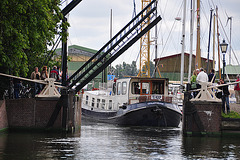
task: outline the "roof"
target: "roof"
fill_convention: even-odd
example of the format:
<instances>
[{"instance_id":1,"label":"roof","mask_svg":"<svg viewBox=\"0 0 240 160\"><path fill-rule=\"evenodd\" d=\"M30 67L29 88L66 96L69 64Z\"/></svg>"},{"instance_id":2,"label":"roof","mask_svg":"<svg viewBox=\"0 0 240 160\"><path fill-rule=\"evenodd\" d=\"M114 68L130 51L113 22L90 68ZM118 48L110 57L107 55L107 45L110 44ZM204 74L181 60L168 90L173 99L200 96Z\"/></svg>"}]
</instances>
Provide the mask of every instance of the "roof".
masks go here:
<instances>
[{"instance_id":1,"label":"roof","mask_svg":"<svg viewBox=\"0 0 240 160\"><path fill-rule=\"evenodd\" d=\"M176 54L164 57L160 58L154 59L154 61L162 60L172 58L179 56L181 56L181 53L177 53L179 54ZM190 54L188 53L184 53L185 56L190 56ZM207 58L201 57L203 60L207 60ZM192 56L192 57L196 57L193 53ZM210 59L209 59L210 62L214 61Z\"/></svg>"},{"instance_id":2,"label":"roof","mask_svg":"<svg viewBox=\"0 0 240 160\"><path fill-rule=\"evenodd\" d=\"M97 50L92 49L80 46L76 45L72 45L67 48L71 49L74 48L74 49L78 49L84 51L93 53L97 53Z\"/></svg>"},{"instance_id":3,"label":"roof","mask_svg":"<svg viewBox=\"0 0 240 160\"><path fill-rule=\"evenodd\" d=\"M91 56L99 51L92 49L76 45L70 45L72 46L68 46L68 53L72 54L72 53L74 54L75 53L84 55L92 57ZM62 49L61 48L57 48L59 49L56 49L56 53L59 54L61 54Z\"/></svg>"},{"instance_id":4,"label":"roof","mask_svg":"<svg viewBox=\"0 0 240 160\"><path fill-rule=\"evenodd\" d=\"M240 74L240 65L226 65L225 68L225 73L228 74L234 74L235 75ZM223 73L223 70L222 71Z\"/></svg>"}]
</instances>

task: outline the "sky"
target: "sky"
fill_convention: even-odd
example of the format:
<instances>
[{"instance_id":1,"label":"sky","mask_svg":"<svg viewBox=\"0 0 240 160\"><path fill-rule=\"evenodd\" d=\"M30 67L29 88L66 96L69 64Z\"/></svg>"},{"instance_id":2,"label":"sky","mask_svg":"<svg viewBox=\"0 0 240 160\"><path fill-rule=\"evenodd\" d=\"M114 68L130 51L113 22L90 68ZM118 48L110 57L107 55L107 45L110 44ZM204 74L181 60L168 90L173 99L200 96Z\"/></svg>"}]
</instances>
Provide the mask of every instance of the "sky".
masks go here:
<instances>
[{"instance_id":1,"label":"sky","mask_svg":"<svg viewBox=\"0 0 240 160\"><path fill-rule=\"evenodd\" d=\"M136 13L139 13L141 9L141 0L121 0L117 1L113 0L83 0L69 14L68 20L70 24L69 33L68 45L77 45L93 49L98 50L106 43L110 40L110 14L112 9L112 19L113 17L112 28L113 36L132 19L134 10L134 1L136 6ZM235 65L239 64L240 60L240 15L239 6L240 8L240 0L202 0L200 9L201 15L201 53L203 57L207 58L210 17L210 9L213 8L215 13L216 6L218 6L219 21L220 43L224 38L229 45L230 43L230 21L227 22L228 17L232 17L232 31L231 44L232 48L231 53L231 64ZM183 0L158 0L158 14L163 18L157 25L158 48L157 57L159 58L178 53L181 53L182 48L181 41L182 34ZM122 64L123 62L130 63L136 60L138 65L139 59L140 42L138 40L136 43L121 55L118 59L113 62L113 66L117 64ZM187 0L186 22L185 24L186 28L185 33L186 33L185 44L185 52L189 53L190 47L190 0ZM196 6L195 8L195 16L193 36L193 55L196 51ZM151 45L151 60L153 60L155 56L154 45ZM226 54L226 64L229 65L230 45ZM213 40L211 35L211 43L209 55L211 60L213 56L212 50L213 48L212 42ZM155 31L151 29L151 39L155 37ZM62 9L66 4L68 2L63 2ZM176 20L176 17L180 17L182 20ZM217 56L217 47L215 53Z\"/></svg>"}]
</instances>

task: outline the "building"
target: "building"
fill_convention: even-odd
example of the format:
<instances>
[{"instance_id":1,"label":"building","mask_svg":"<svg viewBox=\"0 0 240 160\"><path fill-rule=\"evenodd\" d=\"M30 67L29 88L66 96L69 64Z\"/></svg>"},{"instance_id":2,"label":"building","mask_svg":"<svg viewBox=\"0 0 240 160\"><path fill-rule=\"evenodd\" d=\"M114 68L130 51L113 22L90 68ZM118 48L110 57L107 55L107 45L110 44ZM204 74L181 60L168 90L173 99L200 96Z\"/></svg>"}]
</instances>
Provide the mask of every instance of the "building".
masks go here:
<instances>
[{"instance_id":1,"label":"building","mask_svg":"<svg viewBox=\"0 0 240 160\"><path fill-rule=\"evenodd\" d=\"M225 68L225 74L226 74L225 78L226 80L229 79L231 81L235 81L236 80L236 76L239 75L240 75L240 65L226 65ZM221 70L223 74L223 70L221 68Z\"/></svg>"},{"instance_id":2,"label":"building","mask_svg":"<svg viewBox=\"0 0 240 160\"><path fill-rule=\"evenodd\" d=\"M181 62L181 53L179 54L177 54L160 58L154 60L156 64L157 61L159 72L160 70L161 77L169 78L169 80L174 81L180 81ZM187 81L189 66L189 60L190 54L186 53L184 55L184 81ZM205 58L201 58L201 60L202 68L207 69L207 59ZM192 73L195 68L195 62L196 56L194 55L192 55L192 65L191 69ZM213 60L209 60L209 70L212 69L213 64Z\"/></svg>"},{"instance_id":3,"label":"building","mask_svg":"<svg viewBox=\"0 0 240 160\"><path fill-rule=\"evenodd\" d=\"M76 45L72 45L68 47L68 58L70 58L70 61L68 61L68 75L69 77L77 70L87 61L95 54L99 51L92 49ZM107 77L105 73L107 72L103 72L101 73L93 79L92 83L93 83L95 88L98 88L98 83L103 81L104 78L106 80ZM62 50L63 49L59 48L55 50L57 55L61 55Z\"/></svg>"}]
</instances>

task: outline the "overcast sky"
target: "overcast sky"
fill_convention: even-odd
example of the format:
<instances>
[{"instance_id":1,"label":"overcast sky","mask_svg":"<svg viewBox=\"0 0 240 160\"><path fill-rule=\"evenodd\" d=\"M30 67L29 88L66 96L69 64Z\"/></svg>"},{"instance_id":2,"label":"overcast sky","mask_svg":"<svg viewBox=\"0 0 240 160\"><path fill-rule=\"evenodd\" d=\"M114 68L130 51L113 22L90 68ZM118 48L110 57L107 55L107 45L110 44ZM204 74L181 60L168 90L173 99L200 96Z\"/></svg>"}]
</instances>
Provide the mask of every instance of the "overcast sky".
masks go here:
<instances>
[{"instance_id":1,"label":"overcast sky","mask_svg":"<svg viewBox=\"0 0 240 160\"><path fill-rule=\"evenodd\" d=\"M111 8L113 13L113 36L132 19L134 8L134 0L121 0L117 1L113 0L82 0L77 7L76 7L71 11L68 19L70 24L68 45L77 45L93 49L98 50L110 39L110 14ZM240 54L240 37L239 39L240 31L240 13L239 9L240 5L240 0L203 0L201 3L201 49L203 57L207 57L210 11L211 8L215 9L217 5L219 9L220 24L219 22L220 37L220 41L225 38L228 44L229 43L230 37L230 22L226 26L227 20L227 16L232 17L232 47L233 51L231 52L232 64L238 64L234 54ZM181 45L182 21L176 21L175 17L183 17L183 0L158 0L158 12L162 19L158 24L158 58L182 52L181 51ZM115 65L124 62L131 63L131 61L138 60L139 48L139 41L138 41L112 64ZM190 0L187 0L186 34L186 44L185 48L186 52L189 52L190 38L189 39L190 31ZM141 8L141 0L135 0L136 8L136 13L140 12ZM196 20L195 18L194 33L194 39L193 46L195 55L196 41ZM154 46L152 46L151 52L152 60L154 57ZM226 56L227 65L229 62L229 51ZM151 38L155 37L154 30L151 33ZM210 57L212 60L212 46L211 44L211 50ZM240 56L238 56L238 61L240 61ZM63 7L66 5L64 2Z\"/></svg>"}]
</instances>

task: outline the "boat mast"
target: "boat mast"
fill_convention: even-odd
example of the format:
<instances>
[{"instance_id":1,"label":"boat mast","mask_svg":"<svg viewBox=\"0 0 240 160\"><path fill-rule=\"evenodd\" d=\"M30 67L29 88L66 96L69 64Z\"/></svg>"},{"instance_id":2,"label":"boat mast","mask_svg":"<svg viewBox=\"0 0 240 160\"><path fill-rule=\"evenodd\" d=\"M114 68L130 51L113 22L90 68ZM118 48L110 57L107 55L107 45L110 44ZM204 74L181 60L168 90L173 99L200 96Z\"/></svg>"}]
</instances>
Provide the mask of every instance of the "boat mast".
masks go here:
<instances>
[{"instance_id":1,"label":"boat mast","mask_svg":"<svg viewBox=\"0 0 240 160\"><path fill-rule=\"evenodd\" d=\"M112 8L110 11L110 41L112 38ZM109 66L109 70L111 70L107 73L110 73L112 76L112 67L110 62ZM112 48L112 44L111 42L111 46Z\"/></svg>"},{"instance_id":2,"label":"boat mast","mask_svg":"<svg viewBox=\"0 0 240 160\"><path fill-rule=\"evenodd\" d=\"M214 70L215 68L215 31L216 33L215 28L216 15L214 13L213 17L214 15L214 19L213 32L213 64L212 65Z\"/></svg>"},{"instance_id":3,"label":"boat mast","mask_svg":"<svg viewBox=\"0 0 240 160\"><path fill-rule=\"evenodd\" d=\"M220 60L220 47L219 43L220 45L219 36L220 36L219 31L218 18L218 8L216 5L216 11L217 25L217 33L218 37L217 35L218 45L218 60L219 74L219 79L221 79L221 73Z\"/></svg>"},{"instance_id":4,"label":"boat mast","mask_svg":"<svg viewBox=\"0 0 240 160\"><path fill-rule=\"evenodd\" d=\"M183 86L184 70L184 60L185 44L185 27L186 11L186 0L184 0L184 6L183 15L182 30L182 46L181 61L181 73L180 82L181 86Z\"/></svg>"},{"instance_id":5,"label":"boat mast","mask_svg":"<svg viewBox=\"0 0 240 160\"><path fill-rule=\"evenodd\" d=\"M212 15L213 9L211 9L210 12L210 20L209 33L208 47L207 61L207 73L209 73L209 57L210 47L211 35L211 31L212 19Z\"/></svg>"},{"instance_id":6,"label":"boat mast","mask_svg":"<svg viewBox=\"0 0 240 160\"><path fill-rule=\"evenodd\" d=\"M196 61L195 66L196 64L195 69L202 67L201 66L201 56L200 41L200 0L197 0L197 42L196 57Z\"/></svg>"},{"instance_id":7,"label":"boat mast","mask_svg":"<svg viewBox=\"0 0 240 160\"><path fill-rule=\"evenodd\" d=\"M228 17L227 24L230 19L230 43L229 47L230 45L229 56L229 65L231 65L231 49L232 51L231 46L231 41L232 37L231 39L232 35L231 37L232 33L231 35L232 31L232 17Z\"/></svg>"},{"instance_id":8,"label":"boat mast","mask_svg":"<svg viewBox=\"0 0 240 160\"><path fill-rule=\"evenodd\" d=\"M194 18L194 12L195 4L195 0L191 0L191 14L190 29L190 50L189 65L188 78L188 82L190 85L191 76L192 60L193 44L193 34Z\"/></svg>"},{"instance_id":9,"label":"boat mast","mask_svg":"<svg viewBox=\"0 0 240 160\"><path fill-rule=\"evenodd\" d=\"M155 26L155 60L157 60L157 53L158 49L157 42L158 37L157 36L157 23ZM154 74L155 79L157 76L156 72L157 72L156 68L159 67L157 65L157 61L155 61L155 65ZM157 0L155 4L157 7L157 4L158 0ZM156 11L156 18L157 16L157 9Z\"/></svg>"}]
</instances>

